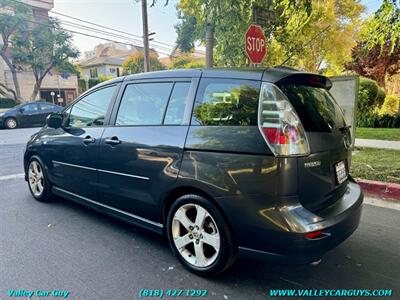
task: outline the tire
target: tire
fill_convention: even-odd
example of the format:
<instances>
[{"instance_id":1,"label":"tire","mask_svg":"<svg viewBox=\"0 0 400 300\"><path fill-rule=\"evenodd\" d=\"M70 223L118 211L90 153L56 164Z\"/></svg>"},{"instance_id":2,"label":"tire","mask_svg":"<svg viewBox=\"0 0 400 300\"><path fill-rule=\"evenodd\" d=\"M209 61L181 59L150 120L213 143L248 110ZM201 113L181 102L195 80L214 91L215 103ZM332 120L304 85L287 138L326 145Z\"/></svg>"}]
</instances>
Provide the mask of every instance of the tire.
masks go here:
<instances>
[{"instance_id":1,"label":"tire","mask_svg":"<svg viewBox=\"0 0 400 300\"><path fill-rule=\"evenodd\" d=\"M44 166L43 162L42 162L38 156L32 156L29 161L27 167L28 186L31 193L34 198L39 201L44 202L50 202L52 199L52 186L49 180L47 170Z\"/></svg>"},{"instance_id":2,"label":"tire","mask_svg":"<svg viewBox=\"0 0 400 300\"><path fill-rule=\"evenodd\" d=\"M215 206L207 199L198 195L192 194L188 194L180 197L173 203L169 211L167 219L167 232L169 243L174 254L187 269L196 274L202 276L214 276L225 271L233 264L237 257L237 248L235 245L232 233L223 216Z\"/></svg>"},{"instance_id":3,"label":"tire","mask_svg":"<svg viewBox=\"0 0 400 300\"><path fill-rule=\"evenodd\" d=\"M18 127L18 124L16 119L11 117L9 118L7 118L4 123L5 128L10 129L14 129Z\"/></svg>"}]
</instances>

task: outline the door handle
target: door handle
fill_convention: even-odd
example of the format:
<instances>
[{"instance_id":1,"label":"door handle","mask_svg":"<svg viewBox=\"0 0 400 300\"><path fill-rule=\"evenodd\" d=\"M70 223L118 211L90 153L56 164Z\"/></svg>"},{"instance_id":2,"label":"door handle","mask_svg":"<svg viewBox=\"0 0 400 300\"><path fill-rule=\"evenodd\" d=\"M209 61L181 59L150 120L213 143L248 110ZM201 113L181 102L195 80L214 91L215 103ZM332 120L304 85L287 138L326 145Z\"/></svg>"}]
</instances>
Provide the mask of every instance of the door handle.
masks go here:
<instances>
[{"instance_id":1,"label":"door handle","mask_svg":"<svg viewBox=\"0 0 400 300\"><path fill-rule=\"evenodd\" d=\"M118 139L119 138L115 136L111 138L106 138L105 141L105 143L113 146L114 145L120 144L122 142Z\"/></svg>"},{"instance_id":2,"label":"door handle","mask_svg":"<svg viewBox=\"0 0 400 300\"><path fill-rule=\"evenodd\" d=\"M83 143L87 144L92 143L93 143L97 140L96 139L90 136L86 136L83 140Z\"/></svg>"}]
</instances>

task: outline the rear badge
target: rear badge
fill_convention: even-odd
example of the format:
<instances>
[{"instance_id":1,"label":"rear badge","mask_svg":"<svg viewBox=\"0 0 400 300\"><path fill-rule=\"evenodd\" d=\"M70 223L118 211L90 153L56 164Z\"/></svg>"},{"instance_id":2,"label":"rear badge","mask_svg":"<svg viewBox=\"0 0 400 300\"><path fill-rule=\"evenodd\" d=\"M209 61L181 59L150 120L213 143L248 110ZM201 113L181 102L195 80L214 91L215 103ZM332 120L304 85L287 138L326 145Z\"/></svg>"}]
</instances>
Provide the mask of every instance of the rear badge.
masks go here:
<instances>
[{"instance_id":1,"label":"rear badge","mask_svg":"<svg viewBox=\"0 0 400 300\"><path fill-rule=\"evenodd\" d=\"M308 168L317 167L321 165L321 161L315 161L311 162L307 162L304 164L305 168Z\"/></svg>"}]
</instances>

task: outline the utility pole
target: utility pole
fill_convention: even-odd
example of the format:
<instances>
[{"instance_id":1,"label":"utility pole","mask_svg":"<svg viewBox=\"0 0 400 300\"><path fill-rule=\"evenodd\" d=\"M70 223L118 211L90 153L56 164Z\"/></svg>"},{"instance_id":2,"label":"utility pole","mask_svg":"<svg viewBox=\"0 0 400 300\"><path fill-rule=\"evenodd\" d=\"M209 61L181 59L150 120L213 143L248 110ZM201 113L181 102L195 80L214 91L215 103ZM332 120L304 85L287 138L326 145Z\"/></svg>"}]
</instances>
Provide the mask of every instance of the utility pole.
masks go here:
<instances>
[{"instance_id":1,"label":"utility pole","mask_svg":"<svg viewBox=\"0 0 400 300\"><path fill-rule=\"evenodd\" d=\"M142 0L142 16L143 30L143 34L144 54L144 71L149 73L150 69L149 48L149 42L148 23L147 4L147 0Z\"/></svg>"},{"instance_id":2,"label":"utility pole","mask_svg":"<svg viewBox=\"0 0 400 300\"><path fill-rule=\"evenodd\" d=\"M212 23L208 23L206 29L206 67L208 68L212 68L213 66L213 56L214 36L214 29Z\"/></svg>"}]
</instances>

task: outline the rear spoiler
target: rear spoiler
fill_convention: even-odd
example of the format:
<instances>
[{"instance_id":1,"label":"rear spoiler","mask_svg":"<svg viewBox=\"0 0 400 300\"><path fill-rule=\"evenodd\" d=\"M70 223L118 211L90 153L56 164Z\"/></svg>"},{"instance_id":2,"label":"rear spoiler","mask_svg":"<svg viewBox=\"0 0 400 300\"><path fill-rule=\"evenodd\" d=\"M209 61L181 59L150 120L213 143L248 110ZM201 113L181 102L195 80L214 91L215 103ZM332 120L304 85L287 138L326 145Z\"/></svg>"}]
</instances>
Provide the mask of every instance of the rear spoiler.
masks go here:
<instances>
[{"instance_id":1,"label":"rear spoiler","mask_svg":"<svg viewBox=\"0 0 400 300\"><path fill-rule=\"evenodd\" d=\"M277 84L293 84L309 86L314 87L323 88L328 90L332 87L332 83L330 79L324 76L315 74L295 74L284 78L278 81Z\"/></svg>"},{"instance_id":2,"label":"rear spoiler","mask_svg":"<svg viewBox=\"0 0 400 300\"><path fill-rule=\"evenodd\" d=\"M328 90L332 87L332 83L329 78L322 75L310 73L298 70L291 68L279 66L279 67L268 68L264 71L262 76L262 80L276 84L298 84L310 86L323 88Z\"/></svg>"}]
</instances>

